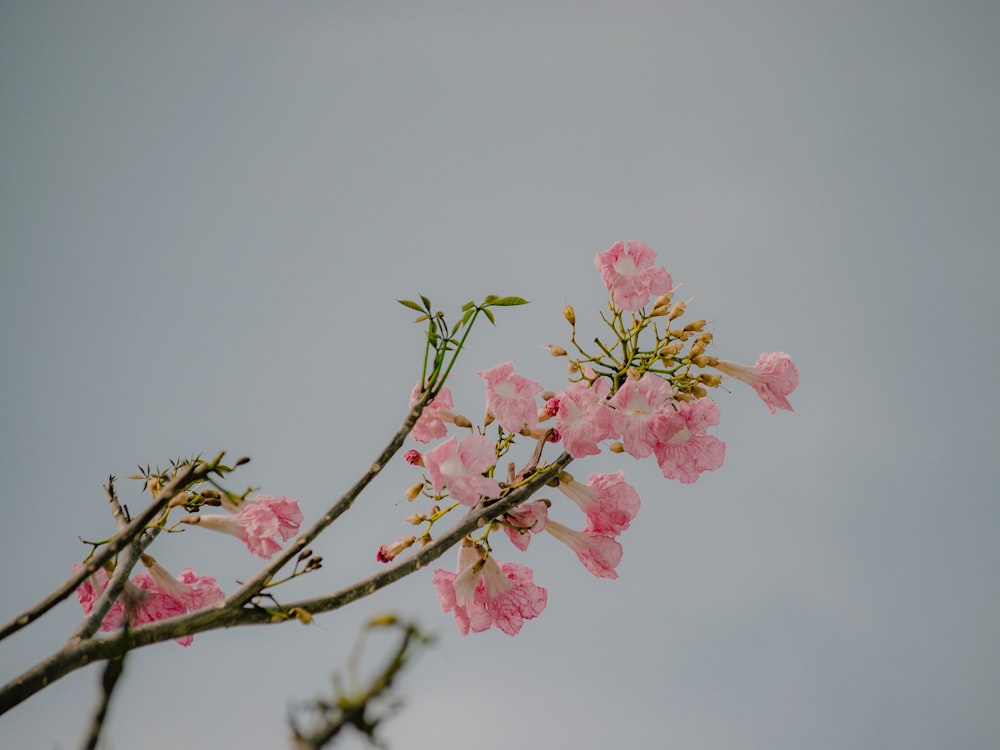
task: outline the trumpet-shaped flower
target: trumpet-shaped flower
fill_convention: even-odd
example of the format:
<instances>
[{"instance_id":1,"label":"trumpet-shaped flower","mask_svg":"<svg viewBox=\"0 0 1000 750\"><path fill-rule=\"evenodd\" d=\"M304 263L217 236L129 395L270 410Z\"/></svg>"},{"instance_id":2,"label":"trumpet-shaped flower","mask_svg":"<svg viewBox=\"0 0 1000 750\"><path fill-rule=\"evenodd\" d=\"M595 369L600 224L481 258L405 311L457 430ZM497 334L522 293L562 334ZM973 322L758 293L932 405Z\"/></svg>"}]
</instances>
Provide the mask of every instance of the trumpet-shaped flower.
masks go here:
<instances>
[{"instance_id":1,"label":"trumpet-shaped flower","mask_svg":"<svg viewBox=\"0 0 1000 750\"><path fill-rule=\"evenodd\" d=\"M610 438L616 438L620 433L619 415L606 404L605 399L608 389L606 381L600 379L592 388L581 382L573 383L556 395L549 403L557 401L554 407L557 428L562 438L566 451L575 458L579 458L600 453L599 441Z\"/></svg>"},{"instance_id":2,"label":"trumpet-shaped flower","mask_svg":"<svg viewBox=\"0 0 1000 750\"><path fill-rule=\"evenodd\" d=\"M615 579L619 576L615 569L622 557L623 551L621 546L613 537L590 530L577 531L549 519L544 529L571 549L588 571L597 577Z\"/></svg>"},{"instance_id":3,"label":"trumpet-shaped flower","mask_svg":"<svg viewBox=\"0 0 1000 750\"><path fill-rule=\"evenodd\" d=\"M595 259L595 264L616 306L627 311L637 311L647 304L651 296L659 296L671 290L673 282L671 277L665 268L654 266L657 256L656 252L643 243L635 240L629 240L626 244L619 241L606 251L597 255Z\"/></svg>"},{"instance_id":4,"label":"trumpet-shaped flower","mask_svg":"<svg viewBox=\"0 0 1000 750\"><path fill-rule=\"evenodd\" d=\"M538 414L535 396L542 391L542 386L536 382L513 372L514 365L508 362L488 370L478 372L479 377L486 383L486 395L487 407L491 410L502 427L509 432L518 433L524 428L534 429L537 424Z\"/></svg>"},{"instance_id":5,"label":"trumpet-shaped flower","mask_svg":"<svg viewBox=\"0 0 1000 750\"><path fill-rule=\"evenodd\" d=\"M180 519L181 523L199 526L231 535L240 539L251 553L267 560L282 548L274 538L279 537L286 542L296 534L304 517L296 500L285 497L275 498L259 494L255 499L242 502L237 513L230 515L193 514Z\"/></svg>"},{"instance_id":6,"label":"trumpet-shaped flower","mask_svg":"<svg viewBox=\"0 0 1000 750\"><path fill-rule=\"evenodd\" d=\"M745 366L719 359L714 366L725 374L747 383L755 390L773 415L778 408L794 411L787 397L797 388L799 381L798 369L787 353L781 352L760 354L754 366Z\"/></svg>"},{"instance_id":7,"label":"trumpet-shaped flower","mask_svg":"<svg viewBox=\"0 0 1000 750\"><path fill-rule=\"evenodd\" d=\"M548 515L548 506L545 502L538 500L517 507L507 512L502 520L509 524L502 527L504 531L514 545L522 551L526 551L532 534L537 534L544 530Z\"/></svg>"},{"instance_id":8,"label":"trumpet-shaped flower","mask_svg":"<svg viewBox=\"0 0 1000 750\"><path fill-rule=\"evenodd\" d=\"M111 607L102 621L101 630L106 632L120 629L128 617L129 625L133 627L198 610L223 599L224 595L214 577L207 576L197 577L192 568L184 568L176 579L171 576L149 556L145 554L143 561L149 572L140 572L125 584L122 595ZM108 581L107 572L101 569L84 581L77 590L77 596L85 613L89 614L101 592L106 588ZM175 640L180 644L187 647L193 640L193 636L184 636Z\"/></svg>"},{"instance_id":9,"label":"trumpet-shaped flower","mask_svg":"<svg viewBox=\"0 0 1000 750\"><path fill-rule=\"evenodd\" d=\"M433 580L443 612L453 611L459 629L464 637L469 631L482 632L493 626L512 636L519 632L525 620L537 617L547 605L547 590L533 583L533 571L528 567L514 563L498 563L491 557L484 557L476 547L464 545L459 550L458 573L437 569Z\"/></svg>"},{"instance_id":10,"label":"trumpet-shaped flower","mask_svg":"<svg viewBox=\"0 0 1000 750\"><path fill-rule=\"evenodd\" d=\"M451 422L453 416L450 411L454 405L451 391L448 386L443 386L437 394L424 408L413 429L410 433L414 440L424 443L447 436L446 421ZM411 407L420 399L421 389L419 383L412 391L409 403Z\"/></svg>"},{"instance_id":11,"label":"trumpet-shaped flower","mask_svg":"<svg viewBox=\"0 0 1000 750\"><path fill-rule=\"evenodd\" d=\"M675 407L667 407L659 427L658 440L655 451L658 463L665 478L676 479L685 484L694 483L703 471L716 470L723 465L725 454L725 443L707 432L708 428L719 423L720 415L717 405L707 397L691 402L678 402Z\"/></svg>"},{"instance_id":12,"label":"trumpet-shaped flower","mask_svg":"<svg viewBox=\"0 0 1000 750\"><path fill-rule=\"evenodd\" d=\"M567 472L560 472L558 489L579 506L586 515L588 520L586 530L598 534L615 536L628 528L638 511L641 503L639 496L635 489L624 480L625 472L620 471L613 473L595 473L590 475L586 485L577 481Z\"/></svg>"},{"instance_id":13,"label":"trumpet-shaped flower","mask_svg":"<svg viewBox=\"0 0 1000 750\"><path fill-rule=\"evenodd\" d=\"M609 404L615 408L619 418L625 451L636 458L644 458L649 456L655 451L657 426L663 414L662 408L671 398L672 390L666 380L646 371L638 381L628 377L622 386L609 400Z\"/></svg>"},{"instance_id":14,"label":"trumpet-shaped flower","mask_svg":"<svg viewBox=\"0 0 1000 750\"><path fill-rule=\"evenodd\" d=\"M495 463L495 449L492 441L481 435L468 435L459 440L454 436L425 453L424 461L436 493L440 493L447 487L450 497L467 506L474 506L481 497L495 498L500 496L500 486L497 480L483 476L483 472Z\"/></svg>"}]
</instances>

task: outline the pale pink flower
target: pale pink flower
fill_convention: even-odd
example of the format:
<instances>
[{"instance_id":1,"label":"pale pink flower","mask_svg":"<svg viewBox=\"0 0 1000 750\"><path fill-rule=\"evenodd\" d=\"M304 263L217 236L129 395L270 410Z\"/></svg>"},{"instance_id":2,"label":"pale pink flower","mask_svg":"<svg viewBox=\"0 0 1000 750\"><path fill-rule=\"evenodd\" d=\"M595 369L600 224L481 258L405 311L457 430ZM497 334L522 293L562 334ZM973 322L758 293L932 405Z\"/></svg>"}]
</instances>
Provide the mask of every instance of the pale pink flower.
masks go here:
<instances>
[{"instance_id":1,"label":"pale pink flower","mask_svg":"<svg viewBox=\"0 0 1000 750\"><path fill-rule=\"evenodd\" d=\"M607 394L607 382L599 379L593 388L582 382L573 383L556 395L550 402L557 401L555 408L556 423L566 451L575 458L579 458L600 453L599 441L611 438L617 438L620 433L619 415L608 406L604 398Z\"/></svg>"},{"instance_id":2,"label":"pale pink flower","mask_svg":"<svg viewBox=\"0 0 1000 750\"><path fill-rule=\"evenodd\" d=\"M651 297L665 294L672 289L672 278L665 268L653 266L658 255L652 249L640 241L630 240L626 243L618 242L606 251L597 255L595 259L595 264L616 306L627 311L637 311L646 305Z\"/></svg>"},{"instance_id":3,"label":"pale pink flower","mask_svg":"<svg viewBox=\"0 0 1000 750\"><path fill-rule=\"evenodd\" d=\"M150 572L136 574L131 581L126 582L121 598L114 603L102 621L101 630L106 632L121 629L127 615L131 628L201 609L225 598L214 577L207 576L197 577L192 568L184 568L176 579L172 577L149 556L143 556L144 564ZM85 613L90 613L98 595L107 587L108 577L104 570L100 570L78 587L77 596ZM179 644L187 647L194 640L192 635L176 639Z\"/></svg>"},{"instance_id":4,"label":"pale pink flower","mask_svg":"<svg viewBox=\"0 0 1000 750\"><path fill-rule=\"evenodd\" d=\"M628 528L638 511L641 503L639 496L635 489L624 480L625 472L621 470L614 473L593 473L588 478L588 484L585 485L577 481L567 472L560 472L558 489L579 506L586 515L588 520L586 531L604 535L615 536Z\"/></svg>"},{"instance_id":5,"label":"pale pink flower","mask_svg":"<svg viewBox=\"0 0 1000 750\"><path fill-rule=\"evenodd\" d=\"M619 417L625 451L636 458L645 458L653 453L657 440L657 423L662 417L662 408L672 397L672 390L666 380L646 371L638 381L629 377L615 394L609 400L609 404L615 408Z\"/></svg>"},{"instance_id":6,"label":"pale pink flower","mask_svg":"<svg viewBox=\"0 0 1000 750\"><path fill-rule=\"evenodd\" d=\"M441 569L435 570L434 583L443 611L453 611L461 634L467 635L470 629L474 632L481 632L495 626L511 637L519 632L525 620L537 617L547 605L547 590L533 583L533 571L528 567L514 563L498 563L491 557L482 557L475 547L462 546L459 552L459 572L455 573Z\"/></svg>"},{"instance_id":7,"label":"pale pink flower","mask_svg":"<svg viewBox=\"0 0 1000 750\"><path fill-rule=\"evenodd\" d=\"M678 402L675 406L664 409L664 419L660 422L658 440L655 452L658 463L665 478L676 479L685 484L694 483L702 471L716 470L723 465L725 454L725 443L707 432L708 428L719 423L721 415L716 404L707 397L691 402Z\"/></svg>"},{"instance_id":8,"label":"pale pink flower","mask_svg":"<svg viewBox=\"0 0 1000 750\"><path fill-rule=\"evenodd\" d=\"M799 383L798 369L787 353L782 352L760 354L754 367L746 366L719 359L714 367L725 374L749 384L757 393L767 406L773 415L778 408L794 411L787 398L797 387Z\"/></svg>"},{"instance_id":9,"label":"pale pink flower","mask_svg":"<svg viewBox=\"0 0 1000 750\"><path fill-rule=\"evenodd\" d=\"M544 529L548 514L548 506L545 502L538 500L517 507L507 512L502 519L510 525L503 525L503 530L515 546L522 551L526 551L529 545L531 535L539 533Z\"/></svg>"},{"instance_id":10,"label":"pale pink flower","mask_svg":"<svg viewBox=\"0 0 1000 750\"><path fill-rule=\"evenodd\" d=\"M451 391L448 386L443 386L438 393L424 408L410 434L418 442L427 443L434 439L442 438L447 436L447 428L445 422L452 422L453 415L450 410L454 405ZM418 383L412 391L409 403L411 407L419 400L421 393L421 387Z\"/></svg>"},{"instance_id":11,"label":"pale pink flower","mask_svg":"<svg viewBox=\"0 0 1000 750\"><path fill-rule=\"evenodd\" d=\"M535 395L542 391L542 386L536 382L513 372L514 366L510 361L486 371L478 371L478 375L486 384L486 397L487 405L503 428L509 432L518 433L524 428L533 429L537 424L538 416Z\"/></svg>"},{"instance_id":12,"label":"pale pink flower","mask_svg":"<svg viewBox=\"0 0 1000 750\"><path fill-rule=\"evenodd\" d=\"M274 537L287 541L297 533L303 519L303 515L296 500L285 497L275 498L259 494L255 499L243 502L236 513L231 515L193 514L180 519L181 523L199 526L231 535L240 539L251 553L267 560L282 548Z\"/></svg>"},{"instance_id":13,"label":"pale pink flower","mask_svg":"<svg viewBox=\"0 0 1000 750\"><path fill-rule=\"evenodd\" d=\"M619 576L615 569L622 557L623 551L621 546L613 537L588 530L576 531L549 519L544 530L571 548L588 571L597 577L615 579Z\"/></svg>"},{"instance_id":14,"label":"pale pink flower","mask_svg":"<svg viewBox=\"0 0 1000 750\"><path fill-rule=\"evenodd\" d=\"M501 489L497 480L483 476L483 472L495 463L495 448L492 441L481 435L468 435L459 440L454 436L425 453L424 462L434 487L434 491L439 494L447 487L450 497L467 506L474 506L481 497L494 498L499 497Z\"/></svg>"}]
</instances>

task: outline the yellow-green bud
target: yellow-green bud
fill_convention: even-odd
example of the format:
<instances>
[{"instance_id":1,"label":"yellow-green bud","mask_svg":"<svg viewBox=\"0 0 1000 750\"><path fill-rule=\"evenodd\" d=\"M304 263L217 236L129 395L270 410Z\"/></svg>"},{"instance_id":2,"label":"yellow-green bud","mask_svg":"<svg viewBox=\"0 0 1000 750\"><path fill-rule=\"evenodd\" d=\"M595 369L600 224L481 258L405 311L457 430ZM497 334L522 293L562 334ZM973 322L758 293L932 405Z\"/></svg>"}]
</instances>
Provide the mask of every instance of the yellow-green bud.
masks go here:
<instances>
[{"instance_id":1,"label":"yellow-green bud","mask_svg":"<svg viewBox=\"0 0 1000 750\"><path fill-rule=\"evenodd\" d=\"M567 305L564 307L563 314L564 318L569 322L571 326L575 326L576 321L575 312L572 306Z\"/></svg>"}]
</instances>

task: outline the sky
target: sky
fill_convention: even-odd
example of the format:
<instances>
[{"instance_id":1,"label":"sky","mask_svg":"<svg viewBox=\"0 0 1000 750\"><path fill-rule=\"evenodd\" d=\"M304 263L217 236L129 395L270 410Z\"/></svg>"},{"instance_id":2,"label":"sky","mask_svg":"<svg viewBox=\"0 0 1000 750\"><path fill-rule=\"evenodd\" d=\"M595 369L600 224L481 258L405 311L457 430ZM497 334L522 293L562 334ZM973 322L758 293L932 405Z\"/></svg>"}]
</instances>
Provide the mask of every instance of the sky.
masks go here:
<instances>
[{"instance_id":1,"label":"sky","mask_svg":"<svg viewBox=\"0 0 1000 750\"><path fill-rule=\"evenodd\" d=\"M424 571L313 624L199 633L190 649L166 642L131 654L107 724L106 748L282 747L289 710L328 691L366 617L393 610L439 636L399 683L404 707L383 729L390 747L740 748L984 748L1000 739L1000 560L996 449L1000 208L1000 6L990 2L561 2L535 3L0 2L0 587L4 622L53 589L88 551L78 540L106 537L115 529L101 488L110 473L132 511L144 504L134 467L199 453L253 457L232 484L299 499L307 522L318 517L367 466L402 420L420 367L422 331L394 300L425 294L446 313L491 293L531 299L476 331L451 380L458 409L474 418L484 409L479 371L507 361L553 391L565 384L565 370L543 347L568 341L562 306L574 305L581 330L596 336L605 293L592 258L622 238L644 240L683 288L693 317L711 321L716 356L751 364L760 352L788 351L802 373L791 411L772 415L742 383L717 393L727 463L690 486L664 480L655 464L607 453L572 465L577 476L623 468L643 499L614 581L596 579L550 537L496 555L532 566L549 606L513 639L497 631L461 637ZM291 598L332 591L377 570L376 548L406 532L404 490L417 479L400 457L372 486L355 509L314 545L325 566L282 593ZM0 718L0 745L22 748L74 748L96 694L96 668L69 675ZM236 540L194 531L161 539L149 550L172 572L190 566L230 590L257 568ZM59 647L82 615L72 598L0 646L4 682Z\"/></svg>"}]
</instances>

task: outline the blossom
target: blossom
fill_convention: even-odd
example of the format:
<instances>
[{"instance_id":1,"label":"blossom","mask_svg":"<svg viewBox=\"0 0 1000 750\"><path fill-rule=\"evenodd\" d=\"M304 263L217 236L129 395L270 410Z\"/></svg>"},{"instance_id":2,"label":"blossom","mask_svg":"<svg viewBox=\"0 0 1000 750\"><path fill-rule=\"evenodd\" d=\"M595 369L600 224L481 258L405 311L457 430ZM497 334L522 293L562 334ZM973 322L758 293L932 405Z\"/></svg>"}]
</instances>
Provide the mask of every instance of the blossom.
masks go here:
<instances>
[{"instance_id":1,"label":"blossom","mask_svg":"<svg viewBox=\"0 0 1000 750\"><path fill-rule=\"evenodd\" d=\"M664 294L671 290L673 283L670 274L662 267L653 267L658 254L643 243L635 240L629 240L626 244L619 241L606 251L597 255L595 259L595 264L616 306L627 311L637 311L646 305L651 296Z\"/></svg>"},{"instance_id":2,"label":"blossom","mask_svg":"<svg viewBox=\"0 0 1000 750\"><path fill-rule=\"evenodd\" d=\"M662 407L671 399L672 389L666 381L647 371L638 381L628 377L622 386L609 400L609 404L615 408L619 416L625 451L636 458L644 458L650 456L655 450L657 425L662 416Z\"/></svg>"},{"instance_id":3,"label":"blossom","mask_svg":"<svg viewBox=\"0 0 1000 750\"><path fill-rule=\"evenodd\" d=\"M799 381L798 369L787 353L782 352L762 353L758 358L755 365L751 367L722 360L715 361L713 366L725 374L747 383L754 389L773 415L778 408L794 411L786 397L797 388Z\"/></svg>"},{"instance_id":4,"label":"blossom","mask_svg":"<svg viewBox=\"0 0 1000 750\"><path fill-rule=\"evenodd\" d=\"M676 479L686 484L695 482L701 472L721 468L725 454L725 443L707 432L708 427L719 424L720 416L718 406L711 399L703 398L692 402L678 402L675 407L664 409L664 417L659 426L658 440L655 451L658 463L665 478Z\"/></svg>"},{"instance_id":5,"label":"blossom","mask_svg":"<svg viewBox=\"0 0 1000 750\"><path fill-rule=\"evenodd\" d=\"M454 406L451 390L448 386L443 386L438 393L424 408L410 434L418 442L427 443L434 439L446 437L447 433L446 421L451 422L453 415L449 410ZM418 401L421 395L421 387L418 383L412 391L409 403L411 407Z\"/></svg>"},{"instance_id":6,"label":"blossom","mask_svg":"<svg viewBox=\"0 0 1000 750\"><path fill-rule=\"evenodd\" d=\"M206 576L198 577L191 568L184 568L178 577L174 578L149 555L143 555L143 563L149 572L136 574L132 580L126 582L120 598L114 602L102 621L101 630L106 632L120 629L127 620L130 626L134 627L198 610L223 599L224 595L214 577ZM100 569L77 588L77 597L85 613L90 614L97 599L108 583L107 571ZM176 641L184 646L190 645L194 636L183 636Z\"/></svg>"},{"instance_id":7,"label":"blossom","mask_svg":"<svg viewBox=\"0 0 1000 750\"><path fill-rule=\"evenodd\" d=\"M495 463L495 449L492 441L481 435L468 435L459 440L454 436L425 453L424 462L432 481L435 493L440 494L446 486L452 499L468 506L476 505L481 496L495 498L500 496L500 485L497 480L483 476L483 472Z\"/></svg>"},{"instance_id":8,"label":"blossom","mask_svg":"<svg viewBox=\"0 0 1000 750\"><path fill-rule=\"evenodd\" d=\"M507 512L502 519L508 524L503 526L503 530L514 545L522 551L526 551L530 541L531 534L537 534L544 530L548 514L548 506L546 502L538 500L517 507Z\"/></svg>"},{"instance_id":9,"label":"blossom","mask_svg":"<svg viewBox=\"0 0 1000 750\"><path fill-rule=\"evenodd\" d=\"M597 577L615 579L619 576L614 569L621 560L623 552L621 546L613 537L590 530L577 531L549 519L544 530L571 548L588 571Z\"/></svg>"},{"instance_id":10,"label":"blossom","mask_svg":"<svg viewBox=\"0 0 1000 750\"><path fill-rule=\"evenodd\" d=\"M282 548L274 537L287 541L296 534L303 519L297 500L285 497L275 498L259 494L255 499L242 502L237 513L230 515L194 514L181 518L180 523L200 526L234 536L240 539L251 553L267 560Z\"/></svg>"},{"instance_id":11,"label":"blossom","mask_svg":"<svg viewBox=\"0 0 1000 750\"><path fill-rule=\"evenodd\" d=\"M608 388L607 382L599 379L592 388L581 382L573 383L558 393L550 402L557 400L554 406L557 428L561 434L566 451L576 458L600 454L600 449L597 444L600 440L617 437L620 433L619 416L604 401Z\"/></svg>"},{"instance_id":12,"label":"blossom","mask_svg":"<svg viewBox=\"0 0 1000 750\"><path fill-rule=\"evenodd\" d=\"M518 433L524 428L533 429L537 424L538 415L534 396L542 391L542 386L536 382L513 372L514 366L510 361L485 371L479 371L478 375L486 384L486 395L487 407L491 410L502 427L509 432Z\"/></svg>"},{"instance_id":13,"label":"blossom","mask_svg":"<svg viewBox=\"0 0 1000 750\"><path fill-rule=\"evenodd\" d=\"M547 590L533 583L533 571L526 566L514 563L499 563L491 557L485 557L478 548L467 542L459 549L458 573L439 569L435 571L433 582L444 612L453 611L459 629L463 636L470 631L481 632L495 626L511 637L519 632L525 620L537 617L547 605Z\"/></svg>"},{"instance_id":14,"label":"blossom","mask_svg":"<svg viewBox=\"0 0 1000 750\"><path fill-rule=\"evenodd\" d=\"M594 473L589 476L587 485L576 481L569 472L560 472L558 489L579 506L586 515L588 520L586 531L613 536L627 529L639 510L640 498L635 489L624 480L625 472L621 470L614 473Z\"/></svg>"}]
</instances>

